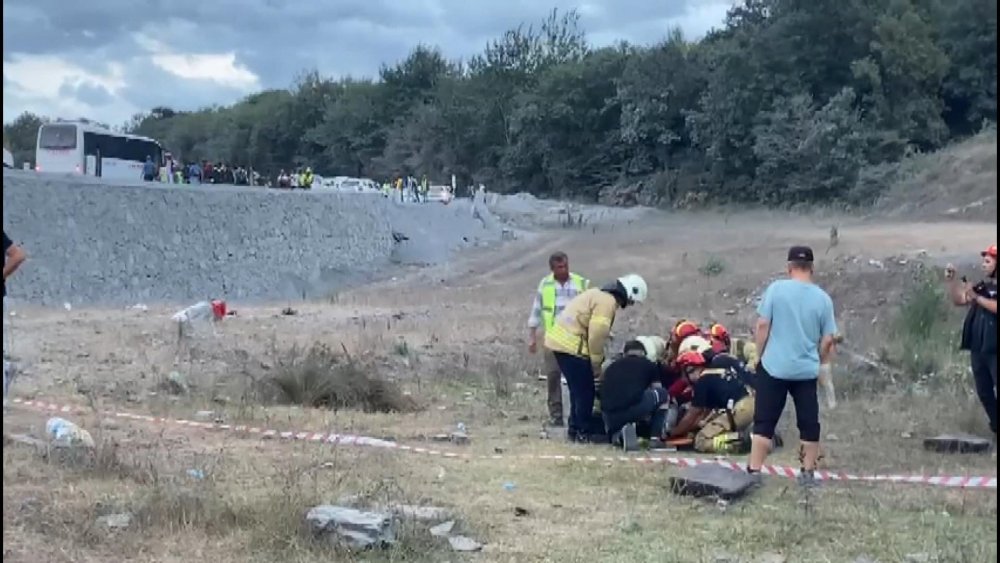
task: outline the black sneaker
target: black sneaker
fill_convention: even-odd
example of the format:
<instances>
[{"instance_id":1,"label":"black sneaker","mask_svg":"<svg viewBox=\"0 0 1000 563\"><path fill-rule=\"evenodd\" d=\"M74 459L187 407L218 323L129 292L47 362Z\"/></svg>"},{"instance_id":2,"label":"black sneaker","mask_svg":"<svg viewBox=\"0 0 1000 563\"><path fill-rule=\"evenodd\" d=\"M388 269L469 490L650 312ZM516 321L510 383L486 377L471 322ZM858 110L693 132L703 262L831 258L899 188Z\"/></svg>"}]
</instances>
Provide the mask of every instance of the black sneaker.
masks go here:
<instances>
[{"instance_id":1,"label":"black sneaker","mask_svg":"<svg viewBox=\"0 0 1000 563\"><path fill-rule=\"evenodd\" d=\"M759 470L755 471L751 470L748 465L745 469L747 474L750 478L752 482L752 486L756 487L761 486L763 482L763 478L762 474Z\"/></svg>"},{"instance_id":2,"label":"black sneaker","mask_svg":"<svg viewBox=\"0 0 1000 563\"><path fill-rule=\"evenodd\" d=\"M819 486L819 482L815 476L815 472L810 470L801 470L797 478L798 485L805 489L814 489Z\"/></svg>"}]
</instances>

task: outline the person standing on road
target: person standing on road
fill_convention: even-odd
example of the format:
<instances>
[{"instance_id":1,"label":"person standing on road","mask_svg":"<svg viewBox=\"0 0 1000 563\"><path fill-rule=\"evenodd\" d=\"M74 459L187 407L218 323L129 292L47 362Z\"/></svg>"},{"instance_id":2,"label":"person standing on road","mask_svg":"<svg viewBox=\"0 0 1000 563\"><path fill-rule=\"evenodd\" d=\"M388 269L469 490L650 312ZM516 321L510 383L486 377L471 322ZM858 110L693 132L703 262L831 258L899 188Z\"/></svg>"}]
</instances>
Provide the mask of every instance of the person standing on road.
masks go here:
<instances>
[{"instance_id":1,"label":"person standing on road","mask_svg":"<svg viewBox=\"0 0 1000 563\"><path fill-rule=\"evenodd\" d=\"M997 431L997 397L996 393L997 373L997 262L997 245L992 245L981 253L982 261L981 267L986 278L973 286L963 278L956 281L954 266L948 265L946 269L946 277L949 283L949 293L953 303L957 306L968 306L968 311L963 325L961 349L970 351L971 365L977 394L985 410L995 439Z\"/></svg>"},{"instance_id":2,"label":"person standing on road","mask_svg":"<svg viewBox=\"0 0 1000 563\"><path fill-rule=\"evenodd\" d=\"M564 252L555 252L549 258L550 274L541 280L535 294L528 323L529 331L529 352L534 355L537 350L539 327L546 333L551 329L557 317L571 300L589 288L589 280L570 271L568 257ZM555 427L563 427L563 412L561 372L552 352L543 349L543 360L548 392L549 425Z\"/></svg>"},{"instance_id":3,"label":"person standing on road","mask_svg":"<svg viewBox=\"0 0 1000 563\"><path fill-rule=\"evenodd\" d=\"M826 292L813 283L814 255L811 247L795 246L789 250L787 258L788 279L775 281L766 289L758 309L759 320L756 327L755 342L760 358L755 380L757 393L751 453L747 471L758 475L771 449L776 429L789 394L794 402L803 456L799 482L805 486L815 485L815 470L819 451L820 429L817 384L821 365L827 362L832 351L837 330L833 302Z\"/></svg>"},{"instance_id":4,"label":"person standing on road","mask_svg":"<svg viewBox=\"0 0 1000 563\"><path fill-rule=\"evenodd\" d=\"M648 286L640 275L628 274L599 289L591 288L573 298L556 318L551 328L545 335L545 348L553 353L562 374L566 379L570 395L570 417L567 436L571 441L590 442L593 435L603 435L605 431L603 421L594 416L596 381L601 379L606 345L618 310L645 301L648 294Z\"/></svg>"}]
</instances>

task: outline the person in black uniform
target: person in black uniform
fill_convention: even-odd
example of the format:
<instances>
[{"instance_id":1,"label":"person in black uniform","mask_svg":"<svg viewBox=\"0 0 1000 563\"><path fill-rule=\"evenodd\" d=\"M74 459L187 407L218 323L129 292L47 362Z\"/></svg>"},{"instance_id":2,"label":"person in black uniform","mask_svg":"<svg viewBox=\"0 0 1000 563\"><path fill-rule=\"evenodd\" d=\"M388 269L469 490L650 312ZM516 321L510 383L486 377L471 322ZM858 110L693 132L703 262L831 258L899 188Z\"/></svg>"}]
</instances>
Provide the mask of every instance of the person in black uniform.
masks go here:
<instances>
[{"instance_id":1,"label":"person in black uniform","mask_svg":"<svg viewBox=\"0 0 1000 563\"><path fill-rule=\"evenodd\" d=\"M986 412L991 429L995 437L997 430L997 397L996 393L997 371L997 270L997 245L992 245L981 253L982 259L981 267L986 277L976 284L971 284L964 277L960 280L956 279L954 266L950 265L946 268L946 278L949 283L949 292L952 302L957 306L968 306L968 311L963 325L961 349L970 351L971 365L977 394Z\"/></svg>"},{"instance_id":2,"label":"person in black uniform","mask_svg":"<svg viewBox=\"0 0 1000 563\"><path fill-rule=\"evenodd\" d=\"M648 359L648 352L640 341L633 340L625 343L623 356L610 364L605 371L600 393L602 415L607 433L627 451L637 449L639 434L660 439L666 418L667 411L660 408L669 399L660 379L661 369L656 363Z\"/></svg>"}]
</instances>

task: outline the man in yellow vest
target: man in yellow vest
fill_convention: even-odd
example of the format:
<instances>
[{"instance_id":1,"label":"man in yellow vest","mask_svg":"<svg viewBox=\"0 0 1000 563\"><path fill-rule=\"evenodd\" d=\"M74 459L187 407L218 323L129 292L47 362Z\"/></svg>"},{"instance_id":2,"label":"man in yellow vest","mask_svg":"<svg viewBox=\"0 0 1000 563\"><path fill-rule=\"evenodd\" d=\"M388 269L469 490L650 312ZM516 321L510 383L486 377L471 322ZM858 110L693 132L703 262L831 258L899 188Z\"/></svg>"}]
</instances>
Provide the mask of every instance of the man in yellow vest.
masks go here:
<instances>
[{"instance_id":1,"label":"man in yellow vest","mask_svg":"<svg viewBox=\"0 0 1000 563\"><path fill-rule=\"evenodd\" d=\"M311 189L314 181L314 175L310 166L306 168L301 176L299 184L302 189Z\"/></svg>"},{"instance_id":2,"label":"man in yellow vest","mask_svg":"<svg viewBox=\"0 0 1000 563\"><path fill-rule=\"evenodd\" d=\"M589 288L589 280L577 274L570 272L568 257L564 252L554 252L549 259L550 274L541 280L536 291L528 323L529 329L529 352L533 354L537 351L539 327L546 333L552 328L556 317L572 299ZM557 427L563 427L563 411L561 373L552 351L543 350L544 366L548 389L549 425Z\"/></svg>"}]
</instances>

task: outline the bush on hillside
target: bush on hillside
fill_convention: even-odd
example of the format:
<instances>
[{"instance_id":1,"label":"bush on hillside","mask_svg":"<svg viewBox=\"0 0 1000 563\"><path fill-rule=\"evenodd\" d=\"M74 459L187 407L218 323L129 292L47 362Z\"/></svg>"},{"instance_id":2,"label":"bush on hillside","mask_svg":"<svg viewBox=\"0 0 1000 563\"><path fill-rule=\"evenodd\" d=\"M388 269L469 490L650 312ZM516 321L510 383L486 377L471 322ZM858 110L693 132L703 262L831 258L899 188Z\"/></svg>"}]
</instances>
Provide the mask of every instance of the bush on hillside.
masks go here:
<instances>
[{"instance_id":1,"label":"bush on hillside","mask_svg":"<svg viewBox=\"0 0 1000 563\"><path fill-rule=\"evenodd\" d=\"M273 392L268 394L279 402L332 410L357 409L366 412L410 412L416 409L415 401L402 393L397 384L382 377L374 364L351 357L345 352L337 351L326 345L318 343L306 350L294 346L279 360L273 374L265 380L267 387Z\"/></svg>"}]
</instances>

